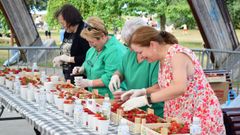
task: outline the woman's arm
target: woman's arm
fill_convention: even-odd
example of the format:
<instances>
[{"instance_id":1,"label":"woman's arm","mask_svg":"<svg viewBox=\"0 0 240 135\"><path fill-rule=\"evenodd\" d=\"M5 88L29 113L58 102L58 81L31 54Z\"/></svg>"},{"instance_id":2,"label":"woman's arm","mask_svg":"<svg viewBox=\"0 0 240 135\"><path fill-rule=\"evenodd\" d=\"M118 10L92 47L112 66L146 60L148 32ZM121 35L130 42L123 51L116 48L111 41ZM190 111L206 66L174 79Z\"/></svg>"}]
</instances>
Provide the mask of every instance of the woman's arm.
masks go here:
<instances>
[{"instance_id":1,"label":"woman's arm","mask_svg":"<svg viewBox=\"0 0 240 135\"><path fill-rule=\"evenodd\" d=\"M118 75L121 81L121 83L124 79L123 75L117 70L116 70L113 75Z\"/></svg>"},{"instance_id":2,"label":"woman's arm","mask_svg":"<svg viewBox=\"0 0 240 135\"><path fill-rule=\"evenodd\" d=\"M148 88L146 88L146 93L149 94L159 91L159 85L157 84L154 85Z\"/></svg>"},{"instance_id":3,"label":"woman's arm","mask_svg":"<svg viewBox=\"0 0 240 135\"><path fill-rule=\"evenodd\" d=\"M172 59L171 63L172 63L173 80L171 81L170 86L169 86L151 94L151 99L153 103L164 101L168 100L173 99L180 96L186 91L187 87L187 65L190 61L191 64L191 62L190 58L186 55L182 53L177 53Z\"/></svg>"},{"instance_id":4,"label":"woman's arm","mask_svg":"<svg viewBox=\"0 0 240 135\"><path fill-rule=\"evenodd\" d=\"M102 80L100 79L96 79L94 80L93 81L93 87L104 87L105 86Z\"/></svg>"}]
</instances>

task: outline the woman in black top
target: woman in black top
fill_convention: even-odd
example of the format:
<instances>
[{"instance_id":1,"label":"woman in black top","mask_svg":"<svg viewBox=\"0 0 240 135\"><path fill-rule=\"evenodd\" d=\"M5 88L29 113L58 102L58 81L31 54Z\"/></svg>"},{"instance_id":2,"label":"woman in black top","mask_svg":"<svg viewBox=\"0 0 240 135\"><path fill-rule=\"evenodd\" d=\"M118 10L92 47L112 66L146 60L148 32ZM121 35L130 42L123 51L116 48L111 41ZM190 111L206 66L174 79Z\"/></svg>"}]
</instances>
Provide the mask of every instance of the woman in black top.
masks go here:
<instances>
[{"instance_id":1,"label":"woman in black top","mask_svg":"<svg viewBox=\"0 0 240 135\"><path fill-rule=\"evenodd\" d=\"M80 34L85 24L82 17L79 12L74 6L67 4L55 13L55 17L64 28L65 30L63 42L61 45L61 49L60 56L55 57L53 60L53 65L56 66L62 66L63 70L63 73L66 80L69 79L71 80L71 83L74 83L74 78L70 74L72 73L72 69L76 66L81 66L85 59L86 53L87 51L90 47L87 41L81 37L80 38Z\"/></svg>"}]
</instances>

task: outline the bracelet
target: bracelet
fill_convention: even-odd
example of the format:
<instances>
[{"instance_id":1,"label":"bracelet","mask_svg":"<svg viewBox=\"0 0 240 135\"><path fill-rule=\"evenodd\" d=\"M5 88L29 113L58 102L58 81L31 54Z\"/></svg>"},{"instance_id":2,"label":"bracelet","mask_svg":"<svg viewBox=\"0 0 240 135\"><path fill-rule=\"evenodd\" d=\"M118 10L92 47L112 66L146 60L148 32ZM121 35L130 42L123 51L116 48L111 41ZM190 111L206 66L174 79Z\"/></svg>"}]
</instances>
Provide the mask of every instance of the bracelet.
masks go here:
<instances>
[{"instance_id":1,"label":"bracelet","mask_svg":"<svg viewBox=\"0 0 240 135\"><path fill-rule=\"evenodd\" d=\"M148 104L152 104L151 95L152 94L147 94L147 98Z\"/></svg>"}]
</instances>

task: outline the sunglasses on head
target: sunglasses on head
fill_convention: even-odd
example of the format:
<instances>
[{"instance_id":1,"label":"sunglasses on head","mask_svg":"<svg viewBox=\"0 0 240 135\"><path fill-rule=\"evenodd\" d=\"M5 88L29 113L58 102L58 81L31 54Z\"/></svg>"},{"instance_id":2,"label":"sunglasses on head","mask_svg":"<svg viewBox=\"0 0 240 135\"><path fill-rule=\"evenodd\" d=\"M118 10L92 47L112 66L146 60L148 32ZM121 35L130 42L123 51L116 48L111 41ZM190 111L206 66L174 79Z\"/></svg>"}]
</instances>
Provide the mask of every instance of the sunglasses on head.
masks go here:
<instances>
[{"instance_id":1,"label":"sunglasses on head","mask_svg":"<svg viewBox=\"0 0 240 135\"><path fill-rule=\"evenodd\" d=\"M87 24L83 27L85 28L89 31L95 30L100 31L99 29L92 26L88 24Z\"/></svg>"}]
</instances>

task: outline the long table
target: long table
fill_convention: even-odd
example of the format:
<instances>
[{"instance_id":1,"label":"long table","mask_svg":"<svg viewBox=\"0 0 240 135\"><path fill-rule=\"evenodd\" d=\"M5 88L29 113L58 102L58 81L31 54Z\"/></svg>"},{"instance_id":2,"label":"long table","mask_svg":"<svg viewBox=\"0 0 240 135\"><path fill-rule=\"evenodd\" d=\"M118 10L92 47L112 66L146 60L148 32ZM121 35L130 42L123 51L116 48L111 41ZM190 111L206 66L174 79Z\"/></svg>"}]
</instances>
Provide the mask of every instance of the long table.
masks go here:
<instances>
[{"instance_id":1,"label":"long table","mask_svg":"<svg viewBox=\"0 0 240 135\"><path fill-rule=\"evenodd\" d=\"M62 111L59 110L54 106L50 104L47 104L46 110L47 111L43 113L38 111L38 106L35 102L31 102L24 100L19 96L14 94L9 90L3 86L0 86L0 103L5 107L11 110L15 110L32 125L41 132L42 135L94 135L98 133L94 131L87 128L81 127L82 128L77 128L73 126L73 118L68 116L64 115ZM110 135L116 135L117 133L117 126L115 125L110 124L109 130L108 133Z\"/></svg>"}]
</instances>

